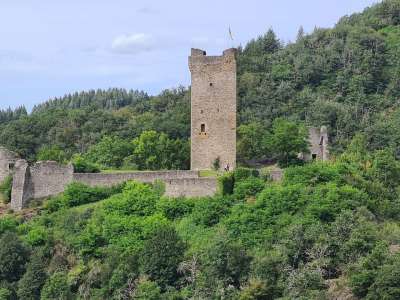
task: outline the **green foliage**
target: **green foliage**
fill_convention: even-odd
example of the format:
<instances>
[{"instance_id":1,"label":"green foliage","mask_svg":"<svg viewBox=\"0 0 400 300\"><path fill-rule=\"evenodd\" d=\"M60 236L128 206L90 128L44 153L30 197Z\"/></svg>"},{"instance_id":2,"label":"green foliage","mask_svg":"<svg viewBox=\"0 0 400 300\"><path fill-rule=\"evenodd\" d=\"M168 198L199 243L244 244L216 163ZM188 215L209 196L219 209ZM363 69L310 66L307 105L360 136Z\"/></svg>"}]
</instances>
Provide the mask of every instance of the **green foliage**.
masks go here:
<instances>
[{"instance_id":1,"label":"green foliage","mask_svg":"<svg viewBox=\"0 0 400 300\"><path fill-rule=\"evenodd\" d=\"M218 178L219 192L224 196L228 195L233 194L234 184L235 183L234 174L233 172L227 172Z\"/></svg>"},{"instance_id":2,"label":"green foliage","mask_svg":"<svg viewBox=\"0 0 400 300\"><path fill-rule=\"evenodd\" d=\"M85 159L92 163L96 165L100 165L105 168L118 168L122 167L125 158L131 154L133 146L127 141L118 137L112 137L106 136L98 143L90 147L88 151L85 155Z\"/></svg>"},{"instance_id":3,"label":"green foliage","mask_svg":"<svg viewBox=\"0 0 400 300\"><path fill-rule=\"evenodd\" d=\"M45 282L47 277L46 270L46 258L41 251L32 255L31 260L27 265L27 269L24 275L18 283L18 292L17 290L18 299L40 299L41 290Z\"/></svg>"},{"instance_id":4,"label":"green foliage","mask_svg":"<svg viewBox=\"0 0 400 300\"><path fill-rule=\"evenodd\" d=\"M85 158L78 154L77 154L73 156L72 162L73 166L76 173L96 173L100 172L100 171L99 167L92 163L91 163L85 159Z\"/></svg>"},{"instance_id":5,"label":"green foliage","mask_svg":"<svg viewBox=\"0 0 400 300\"><path fill-rule=\"evenodd\" d=\"M69 287L67 274L66 274L62 272L56 272L47 280L45 284L41 293L41 300L46 300L55 299L66 300L71 299L71 294L70 287Z\"/></svg>"},{"instance_id":6,"label":"green foliage","mask_svg":"<svg viewBox=\"0 0 400 300\"><path fill-rule=\"evenodd\" d=\"M189 143L186 141L178 139L175 140L169 139L167 135L163 133L158 133L155 131L144 131L141 135L133 140L133 151L132 155L126 158L125 163L128 164L133 164L141 170L179 169L189 169Z\"/></svg>"},{"instance_id":7,"label":"green foliage","mask_svg":"<svg viewBox=\"0 0 400 300\"><path fill-rule=\"evenodd\" d=\"M267 143L267 147L271 152L275 153L278 161L280 165L284 166L288 166L290 163L295 162L299 153L306 153L308 150L308 133L305 127L289 121L282 119L276 119L273 124L272 133L268 138L266 142Z\"/></svg>"},{"instance_id":8,"label":"green foliage","mask_svg":"<svg viewBox=\"0 0 400 300\"><path fill-rule=\"evenodd\" d=\"M259 177L259 173L258 170L254 169L246 168L239 168L241 167L234 169L234 178L236 182L238 182L246 179L250 177Z\"/></svg>"},{"instance_id":9,"label":"green foliage","mask_svg":"<svg viewBox=\"0 0 400 300\"><path fill-rule=\"evenodd\" d=\"M82 183L75 182L68 185L65 190L62 201L63 201L64 205L68 207L72 207L95 202L108 198L115 194L121 193L123 189L123 185L118 185L111 187L91 187L86 185Z\"/></svg>"},{"instance_id":10,"label":"green foliage","mask_svg":"<svg viewBox=\"0 0 400 300\"><path fill-rule=\"evenodd\" d=\"M185 250L185 246L176 232L174 228L170 227L162 228L155 231L148 241L145 242L143 251L141 257L141 265L144 273L149 276L150 279L155 281L163 288L176 283L179 276L177 272L179 263L183 260L183 255Z\"/></svg>"},{"instance_id":11,"label":"green foliage","mask_svg":"<svg viewBox=\"0 0 400 300\"><path fill-rule=\"evenodd\" d=\"M10 216L0 217L0 237L3 233L8 232L15 231L19 223L16 218Z\"/></svg>"},{"instance_id":12,"label":"green foliage","mask_svg":"<svg viewBox=\"0 0 400 300\"><path fill-rule=\"evenodd\" d=\"M59 163L65 163L67 160L67 156L65 152L57 145L52 145L54 146L44 146L39 149L37 155L37 160L40 161L55 161Z\"/></svg>"},{"instance_id":13,"label":"green foliage","mask_svg":"<svg viewBox=\"0 0 400 300\"><path fill-rule=\"evenodd\" d=\"M134 297L133 299L144 300L157 300L161 299L161 290L159 286L154 282L144 279L139 282L139 283L137 287L137 291L135 292Z\"/></svg>"},{"instance_id":14,"label":"green foliage","mask_svg":"<svg viewBox=\"0 0 400 300\"><path fill-rule=\"evenodd\" d=\"M258 158L262 158L267 155L265 147L263 143L264 138L267 132L265 128L261 123L257 122L253 122L249 124L244 124L238 127L237 132L238 137L237 148L237 155L239 161L243 161L250 160Z\"/></svg>"},{"instance_id":15,"label":"green foliage","mask_svg":"<svg viewBox=\"0 0 400 300\"><path fill-rule=\"evenodd\" d=\"M0 242L0 281L3 280L10 282L18 281L25 271L25 265L29 257L29 253L16 234L8 232L1 237Z\"/></svg>"},{"instance_id":16,"label":"green foliage","mask_svg":"<svg viewBox=\"0 0 400 300\"><path fill-rule=\"evenodd\" d=\"M3 196L1 197L4 203L8 203L11 201L12 185L13 181L13 177L11 176L7 176L1 184L0 182L0 194Z\"/></svg>"},{"instance_id":17,"label":"green foliage","mask_svg":"<svg viewBox=\"0 0 400 300\"><path fill-rule=\"evenodd\" d=\"M212 167L214 168L212 169L216 171L220 170L221 166L220 163L221 165L220 161L220 157L218 157L214 159Z\"/></svg>"},{"instance_id":18,"label":"green foliage","mask_svg":"<svg viewBox=\"0 0 400 300\"><path fill-rule=\"evenodd\" d=\"M159 195L156 191L152 189L150 185L132 181L126 183L121 196L117 195L116 197L111 198L104 203L104 208L105 212L110 213L116 213L120 215L128 215L133 214L141 216L147 216L151 215L155 212L157 200L159 199Z\"/></svg>"},{"instance_id":19,"label":"green foliage","mask_svg":"<svg viewBox=\"0 0 400 300\"><path fill-rule=\"evenodd\" d=\"M236 199L241 200L246 200L254 197L265 188L265 182L261 179L254 177L250 177L242 181L240 181L235 184L234 191L234 195Z\"/></svg>"}]
</instances>

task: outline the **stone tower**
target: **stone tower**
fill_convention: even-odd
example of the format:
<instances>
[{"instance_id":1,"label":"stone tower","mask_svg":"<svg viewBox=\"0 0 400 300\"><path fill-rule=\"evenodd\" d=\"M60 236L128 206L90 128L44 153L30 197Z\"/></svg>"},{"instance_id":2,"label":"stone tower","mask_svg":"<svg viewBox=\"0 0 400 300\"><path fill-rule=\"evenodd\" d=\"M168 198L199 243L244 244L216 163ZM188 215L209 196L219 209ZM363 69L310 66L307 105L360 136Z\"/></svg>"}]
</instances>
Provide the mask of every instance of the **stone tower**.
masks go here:
<instances>
[{"instance_id":1,"label":"stone tower","mask_svg":"<svg viewBox=\"0 0 400 300\"><path fill-rule=\"evenodd\" d=\"M237 109L236 96L236 49L232 48L224 51L222 56L207 56L205 51L197 49L192 49L189 59L189 66L191 74L191 170L204 170L211 169L215 161L219 160L222 169L229 165L230 169L236 168L236 113Z\"/></svg>"}]
</instances>

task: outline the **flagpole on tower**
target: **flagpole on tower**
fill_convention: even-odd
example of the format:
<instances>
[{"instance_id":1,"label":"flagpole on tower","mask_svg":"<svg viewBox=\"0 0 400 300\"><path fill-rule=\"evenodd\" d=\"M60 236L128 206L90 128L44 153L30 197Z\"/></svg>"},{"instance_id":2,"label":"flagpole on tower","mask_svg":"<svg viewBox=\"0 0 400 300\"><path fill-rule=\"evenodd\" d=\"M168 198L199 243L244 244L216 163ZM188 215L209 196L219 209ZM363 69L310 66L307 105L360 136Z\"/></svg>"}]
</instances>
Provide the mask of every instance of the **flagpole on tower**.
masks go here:
<instances>
[{"instance_id":1,"label":"flagpole on tower","mask_svg":"<svg viewBox=\"0 0 400 300\"><path fill-rule=\"evenodd\" d=\"M230 39L232 43L232 48L234 48L234 40L232 32L230 25L228 29Z\"/></svg>"}]
</instances>

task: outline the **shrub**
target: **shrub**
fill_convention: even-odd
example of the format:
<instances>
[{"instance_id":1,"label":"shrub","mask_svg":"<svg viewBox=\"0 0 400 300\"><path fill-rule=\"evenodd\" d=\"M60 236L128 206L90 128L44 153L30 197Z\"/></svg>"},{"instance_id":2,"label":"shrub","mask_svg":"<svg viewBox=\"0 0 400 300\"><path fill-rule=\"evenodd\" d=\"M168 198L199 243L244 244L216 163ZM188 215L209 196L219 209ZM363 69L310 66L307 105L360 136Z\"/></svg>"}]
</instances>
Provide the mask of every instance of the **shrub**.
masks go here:
<instances>
[{"instance_id":1,"label":"shrub","mask_svg":"<svg viewBox=\"0 0 400 300\"><path fill-rule=\"evenodd\" d=\"M9 282L13 282L18 281L25 271L25 264L29 257L29 253L18 237L15 233L8 232L4 234L0 240L0 281L5 280Z\"/></svg>"},{"instance_id":2,"label":"shrub","mask_svg":"<svg viewBox=\"0 0 400 300\"><path fill-rule=\"evenodd\" d=\"M196 224L208 227L212 226L218 223L221 217L227 214L229 210L230 202L226 199L222 197L215 197L213 198L201 198L196 200L192 213L193 220Z\"/></svg>"},{"instance_id":3,"label":"shrub","mask_svg":"<svg viewBox=\"0 0 400 300\"><path fill-rule=\"evenodd\" d=\"M0 236L4 233L8 231L14 231L18 225L18 221L13 217L8 216L0 218Z\"/></svg>"},{"instance_id":4,"label":"shrub","mask_svg":"<svg viewBox=\"0 0 400 300\"><path fill-rule=\"evenodd\" d=\"M140 216L146 216L151 215L155 212L156 204L159 199L159 194L155 191L154 191L150 185L133 181L129 181L131 182L127 182L120 197L116 197L108 200L104 203L104 210L107 212L111 213L111 212L124 215L130 215L132 214Z\"/></svg>"},{"instance_id":5,"label":"shrub","mask_svg":"<svg viewBox=\"0 0 400 300\"><path fill-rule=\"evenodd\" d=\"M184 198L171 198L163 197L158 201L157 206L157 210L160 212L170 220L174 220L182 217L192 212L194 206L194 202Z\"/></svg>"},{"instance_id":6,"label":"shrub","mask_svg":"<svg viewBox=\"0 0 400 300\"><path fill-rule=\"evenodd\" d=\"M41 290L45 282L47 277L46 272L46 263L45 265L46 258L42 255L44 254L40 252L33 255L28 265L26 273L24 275L18 283L18 288L17 293L19 299L39 299Z\"/></svg>"},{"instance_id":7,"label":"shrub","mask_svg":"<svg viewBox=\"0 0 400 300\"><path fill-rule=\"evenodd\" d=\"M222 194L224 196L233 194L235 179L234 181L234 176L233 172L228 172L218 178L219 190L221 195Z\"/></svg>"},{"instance_id":8,"label":"shrub","mask_svg":"<svg viewBox=\"0 0 400 300\"><path fill-rule=\"evenodd\" d=\"M73 156L72 163L74 168L74 172L79 173L99 173L100 171L99 167L96 165L92 163L91 163L82 157L82 156L78 154Z\"/></svg>"},{"instance_id":9,"label":"shrub","mask_svg":"<svg viewBox=\"0 0 400 300\"><path fill-rule=\"evenodd\" d=\"M220 165L220 157L217 157L213 162L213 166L212 166L215 171L216 171L220 170L221 166Z\"/></svg>"},{"instance_id":10,"label":"shrub","mask_svg":"<svg viewBox=\"0 0 400 300\"><path fill-rule=\"evenodd\" d=\"M65 190L63 195L65 203L68 207L72 207L85 204L99 201L110 197L115 194L122 192L123 185L119 185L112 187L91 187L86 185L82 183L74 182L67 186Z\"/></svg>"},{"instance_id":11,"label":"shrub","mask_svg":"<svg viewBox=\"0 0 400 300\"><path fill-rule=\"evenodd\" d=\"M236 182L247 179L247 178L252 177L259 177L259 171L255 169L245 168L236 168L234 171L234 176L235 182Z\"/></svg>"},{"instance_id":12,"label":"shrub","mask_svg":"<svg viewBox=\"0 0 400 300\"><path fill-rule=\"evenodd\" d=\"M48 233L46 228L42 226L35 226L37 227L33 227L28 233L25 238L27 243L32 246L37 246L45 244L48 238Z\"/></svg>"},{"instance_id":13,"label":"shrub","mask_svg":"<svg viewBox=\"0 0 400 300\"><path fill-rule=\"evenodd\" d=\"M170 285L174 285L179 278L177 269L179 264L183 259L185 248L185 246L173 227L164 227L166 228L161 228L155 231L150 239L145 242L141 258L141 263L143 271L150 279L155 281L163 288Z\"/></svg>"},{"instance_id":14,"label":"shrub","mask_svg":"<svg viewBox=\"0 0 400 300\"><path fill-rule=\"evenodd\" d=\"M253 177L250 177L242 181L240 181L235 184L234 191L235 198L239 200L245 200L250 197L254 197L265 188L265 182L261 179Z\"/></svg>"},{"instance_id":15,"label":"shrub","mask_svg":"<svg viewBox=\"0 0 400 300\"><path fill-rule=\"evenodd\" d=\"M2 195L2 196L4 203L8 203L11 201L12 185L13 181L13 177L8 175L0 185L0 192Z\"/></svg>"},{"instance_id":16,"label":"shrub","mask_svg":"<svg viewBox=\"0 0 400 300\"><path fill-rule=\"evenodd\" d=\"M47 281L44 286L41 293L41 299L44 300L51 300L53 299L66 300L71 298L71 294L69 285L68 284L68 278L66 274L61 272L56 272L58 273L53 274Z\"/></svg>"}]
</instances>

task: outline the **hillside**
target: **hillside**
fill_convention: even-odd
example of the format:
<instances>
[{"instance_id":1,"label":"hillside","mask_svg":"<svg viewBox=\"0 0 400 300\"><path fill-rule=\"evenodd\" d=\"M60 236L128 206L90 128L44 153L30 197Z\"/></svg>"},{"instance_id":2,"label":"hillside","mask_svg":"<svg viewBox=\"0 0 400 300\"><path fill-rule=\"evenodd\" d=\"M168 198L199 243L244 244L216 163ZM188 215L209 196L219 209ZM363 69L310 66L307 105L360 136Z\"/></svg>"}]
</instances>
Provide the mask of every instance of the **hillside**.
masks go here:
<instances>
[{"instance_id":1,"label":"hillside","mask_svg":"<svg viewBox=\"0 0 400 300\"><path fill-rule=\"evenodd\" d=\"M400 98L400 0L386 0L358 14L342 18L333 29L317 29L309 36L300 31L296 42L283 46L272 31L248 43L239 53L239 102L238 155L243 164L249 159L275 159L286 164L282 182L271 182L265 169L257 170L240 167L231 172L219 173L219 193L213 197L190 199L165 197L163 183L144 184L133 181L113 187L89 187L79 183L71 183L63 194L43 201L19 213L0 208L0 299L163 299L235 299L239 300L292 299L381 299L400 300L400 111L398 105ZM22 109L0 113L0 143L31 159L55 159L61 162L73 161L75 166L111 169L169 169L187 167L189 154L190 92L183 87L153 96L137 91L112 90L84 92L49 101L37 107L29 115ZM304 125L326 125L332 137L333 160L326 162L301 163L288 159L300 151L280 151L306 146L307 133ZM9 183L5 182L0 188L5 203L9 194Z\"/></svg>"},{"instance_id":2,"label":"hillside","mask_svg":"<svg viewBox=\"0 0 400 300\"><path fill-rule=\"evenodd\" d=\"M364 132L369 138L369 148L378 149L388 145L397 149L399 145L399 120L398 105L400 94L399 85L400 55L399 1L391 0L367 9L362 13L342 18L333 29L316 28L313 33L306 35L301 29L295 42L283 46L272 31L250 42L240 51L238 64L239 100L239 125L255 123L261 127L264 133L270 130L274 119L283 117L315 126L327 125L333 138L333 150L341 152L357 132ZM178 88L151 98L142 92L113 89L106 91L90 91L54 99L36 107L30 117L16 112L16 117L6 118L1 124L0 143L33 160L42 145L58 145L70 154L85 151L89 145L97 143L103 135L115 135L125 138L134 138L144 130L154 130L165 133L171 138L188 138L190 123L189 109L190 95L186 89ZM246 152L238 154L246 157Z\"/></svg>"}]
</instances>

